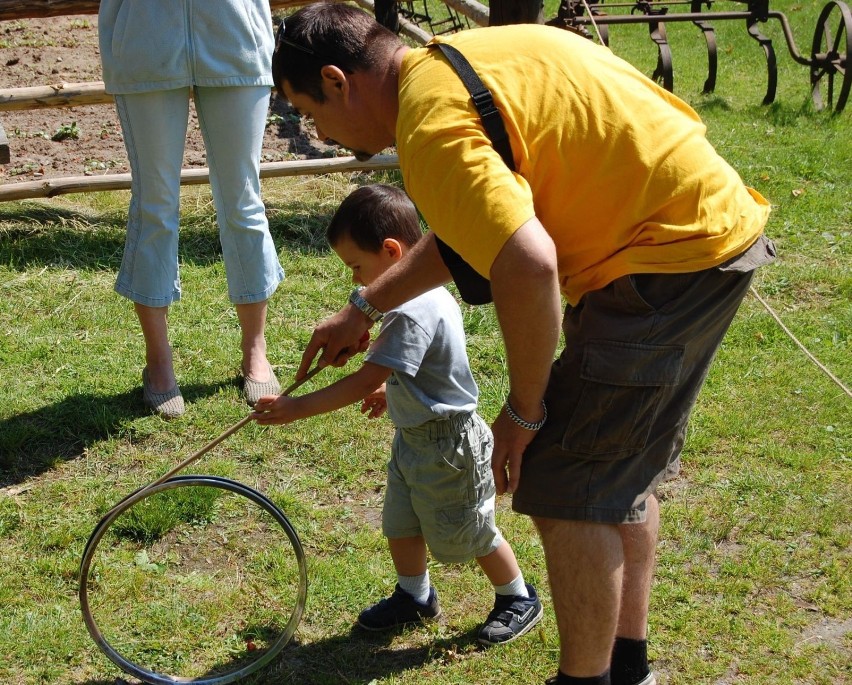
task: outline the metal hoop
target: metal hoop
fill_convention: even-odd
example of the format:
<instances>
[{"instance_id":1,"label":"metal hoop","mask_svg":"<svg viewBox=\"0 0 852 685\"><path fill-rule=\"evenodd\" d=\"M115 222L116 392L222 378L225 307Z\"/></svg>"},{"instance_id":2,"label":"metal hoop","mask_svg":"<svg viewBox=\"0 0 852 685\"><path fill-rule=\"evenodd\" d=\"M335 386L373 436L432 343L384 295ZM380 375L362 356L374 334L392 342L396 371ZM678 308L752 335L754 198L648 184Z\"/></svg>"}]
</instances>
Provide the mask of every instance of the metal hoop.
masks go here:
<instances>
[{"instance_id":1,"label":"metal hoop","mask_svg":"<svg viewBox=\"0 0 852 685\"><path fill-rule=\"evenodd\" d=\"M304 552L295 530L283 512L268 498L254 489L230 479L209 475L188 475L174 477L157 484L144 486L127 496L101 519L88 540L81 562L79 576L79 598L84 621L90 634L102 652L122 670L152 685L162 685L174 683L194 683L198 685L223 685L237 681L260 669L274 659L286 645L294 634L303 614L307 593L307 573ZM140 501L154 494L175 488L187 486L199 486L220 488L245 497L270 514L285 532L294 550L299 571L299 583L297 599L288 623L279 638L253 661L237 669L209 677L189 678L160 674L147 670L123 657L105 639L92 615L88 599L88 584L91 561L99 543L109 527L119 515Z\"/></svg>"}]
</instances>

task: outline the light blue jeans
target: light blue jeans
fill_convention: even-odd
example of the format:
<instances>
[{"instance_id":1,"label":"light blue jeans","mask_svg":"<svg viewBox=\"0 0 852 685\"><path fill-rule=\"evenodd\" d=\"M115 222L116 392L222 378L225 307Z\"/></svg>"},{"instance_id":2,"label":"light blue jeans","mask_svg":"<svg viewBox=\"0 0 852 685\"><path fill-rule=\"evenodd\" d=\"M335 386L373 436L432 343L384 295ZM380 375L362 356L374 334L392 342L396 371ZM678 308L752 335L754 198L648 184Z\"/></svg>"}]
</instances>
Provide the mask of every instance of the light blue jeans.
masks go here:
<instances>
[{"instance_id":1,"label":"light blue jeans","mask_svg":"<svg viewBox=\"0 0 852 685\"><path fill-rule=\"evenodd\" d=\"M133 94L116 95L115 99L132 173L131 196L124 253L115 288L118 293L137 303L152 307L167 306L180 299L181 291L178 264L178 241L180 178L188 122L190 93L189 88ZM229 298L233 304L249 304L267 300L284 277L270 233L260 192L259 164L270 93L268 86L195 88L193 94L210 170L210 179L226 271Z\"/></svg>"}]
</instances>

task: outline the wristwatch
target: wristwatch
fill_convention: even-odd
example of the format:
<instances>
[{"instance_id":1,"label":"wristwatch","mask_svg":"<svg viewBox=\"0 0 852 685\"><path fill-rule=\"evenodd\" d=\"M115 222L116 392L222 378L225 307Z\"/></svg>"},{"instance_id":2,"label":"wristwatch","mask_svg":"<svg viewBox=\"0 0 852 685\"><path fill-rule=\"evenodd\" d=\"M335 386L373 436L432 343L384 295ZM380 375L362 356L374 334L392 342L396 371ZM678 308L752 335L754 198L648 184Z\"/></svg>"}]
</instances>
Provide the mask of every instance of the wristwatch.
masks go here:
<instances>
[{"instance_id":1,"label":"wristwatch","mask_svg":"<svg viewBox=\"0 0 852 685\"><path fill-rule=\"evenodd\" d=\"M377 323L381 321L384 315L385 314L374 307L362 297L360 293L364 286L359 286L353 290L349 297L349 302L366 315L369 319L375 323Z\"/></svg>"}]
</instances>

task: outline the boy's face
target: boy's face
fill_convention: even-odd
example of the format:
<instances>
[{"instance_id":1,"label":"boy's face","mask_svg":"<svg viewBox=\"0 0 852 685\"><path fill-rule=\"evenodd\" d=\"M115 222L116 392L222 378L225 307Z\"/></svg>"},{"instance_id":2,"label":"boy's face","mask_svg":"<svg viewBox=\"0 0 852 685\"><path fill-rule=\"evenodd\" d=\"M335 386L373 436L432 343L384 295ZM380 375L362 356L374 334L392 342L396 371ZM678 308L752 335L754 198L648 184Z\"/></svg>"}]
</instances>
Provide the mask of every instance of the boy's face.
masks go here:
<instances>
[{"instance_id":1,"label":"boy's face","mask_svg":"<svg viewBox=\"0 0 852 685\"><path fill-rule=\"evenodd\" d=\"M386 239L378 252L374 253L361 249L348 237L342 237L333 247L335 252L343 262L352 272L352 280L355 284L367 286L374 282L378 277L399 260L402 255L402 248L398 241L391 239Z\"/></svg>"}]
</instances>

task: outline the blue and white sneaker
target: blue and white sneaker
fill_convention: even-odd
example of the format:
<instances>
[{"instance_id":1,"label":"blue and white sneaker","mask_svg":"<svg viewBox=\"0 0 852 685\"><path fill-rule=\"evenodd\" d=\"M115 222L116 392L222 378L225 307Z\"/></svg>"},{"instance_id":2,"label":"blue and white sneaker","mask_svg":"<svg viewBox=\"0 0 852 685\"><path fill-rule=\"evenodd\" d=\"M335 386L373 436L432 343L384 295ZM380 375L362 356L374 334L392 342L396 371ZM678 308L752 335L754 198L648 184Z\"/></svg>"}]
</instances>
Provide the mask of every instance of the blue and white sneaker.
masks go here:
<instances>
[{"instance_id":1,"label":"blue and white sneaker","mask_svg":"<svg viewBox=\"0 0 852 685\"><path fill-rule=\"evenodd\" d=\"M438 618L442 614L435 587L430 587L430 593L426 603L417 602L412 595L406 592L397 584L394 592L389 598L383 599L376 604L362 611L357 620L358 625L364 629L371 631L383 631L410 624L419 623Z\"/></svg>"},{"instance_id":2,"label":"blue and white sneaker","mask_svg":"<svg viewBox=\"0 0 852 685\"><path fill-rule=\"evenodd\" d=\"M525 584L530 597L525 597L496 594L494 607L478 634L478 642L488 646L508 643L523 635L533 628L540 620L543 614L543 607L533 586Z\"/></svg>"}]
</instances>

